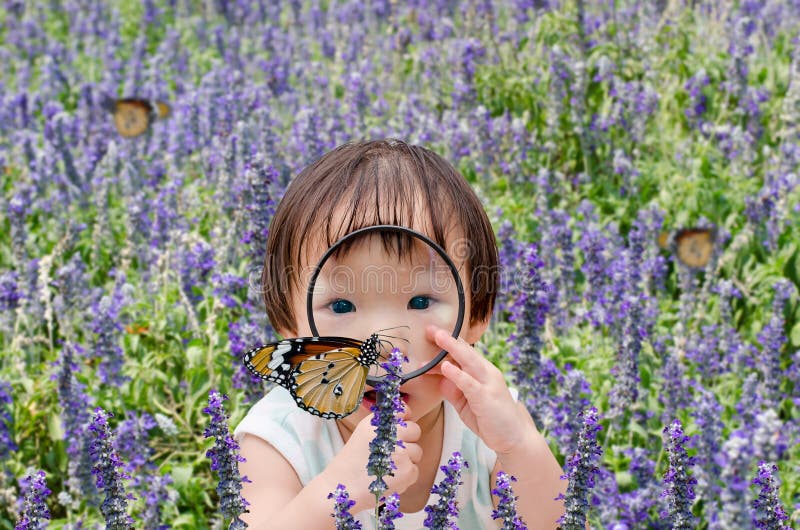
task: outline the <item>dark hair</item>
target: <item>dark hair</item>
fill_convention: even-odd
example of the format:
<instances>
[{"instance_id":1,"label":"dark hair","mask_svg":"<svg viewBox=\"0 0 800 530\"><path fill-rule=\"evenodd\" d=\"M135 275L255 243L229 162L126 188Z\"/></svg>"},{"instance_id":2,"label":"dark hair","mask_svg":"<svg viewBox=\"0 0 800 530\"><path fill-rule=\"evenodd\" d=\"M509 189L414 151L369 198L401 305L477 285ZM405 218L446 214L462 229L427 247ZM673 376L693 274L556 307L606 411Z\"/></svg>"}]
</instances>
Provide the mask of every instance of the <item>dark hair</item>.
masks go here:
<instances>
[{"instance_id":1,"label":"dark hair","mask_svg":"<svg viewBox=\"0 0 800 530\"><path fill-rule=\"evenodd\" d=\"M300 286L298 271L302 269L310 238L315 235L327 248L344 235L363 227L381 224L394 224L413 228L414 221L427 223L427 235L447 250L448 231L456 230L466 247L458 249L458 256L466 262L471 302L469 321L475 323L485 320L492 312L498 287L498 260L496 243L492 227L480 201L468 183L451 164L430 150L394 139L347 143L328 152L300 172L290 183L271 220L262 275L262 284L267 313L274 328L296 330L296 321L289 301ZM393 246L396 252L403 256L404 238L387 236L382 238L385 246ZM343 212L338 226L334 226L335 213ZM427 212L428 219L421 218L418 212Z\"/></svg>"}]
</instances>

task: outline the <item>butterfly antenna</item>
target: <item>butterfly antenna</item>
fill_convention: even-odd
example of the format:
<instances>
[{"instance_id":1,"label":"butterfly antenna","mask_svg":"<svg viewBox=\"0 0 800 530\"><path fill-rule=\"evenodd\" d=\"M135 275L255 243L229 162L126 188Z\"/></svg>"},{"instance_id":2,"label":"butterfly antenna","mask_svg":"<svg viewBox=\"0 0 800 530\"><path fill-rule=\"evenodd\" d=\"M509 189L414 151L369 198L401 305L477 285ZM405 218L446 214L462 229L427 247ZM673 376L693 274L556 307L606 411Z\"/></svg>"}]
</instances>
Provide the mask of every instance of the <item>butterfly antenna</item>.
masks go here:
<instances>
[{"instance_id":1,"label":"butterfly antenna","mask_svg":"<svg viewBox=\"0 0 800 530\"><path fill-rule=\"evenodd\" d=\"M379 334L385 331L401 328L406 328L410 330L410 326L406 325L399 325L401 326L396 326L382 329L377 331Z\"/></svg>"},{"instance_id":2,"label":"butterfly antenna","mask_svg":"<svg viewBox=\"0 0 800 530\"><path fill-rule=\"evenodd\" d=\"M384 337L393 339L397 339L402 340L406 342L410 342L409 339L402 337L387 335L383 335L382 333L381 337Z\"/></svg>"},{"instance_id":3,"label":"butterfly antenna","mask_svg":"<svg viewBox=\"0 0 800 530\"><path fill-rule=\"evenodd\" d=\"M381 350L388 350L388 349L384 343L388 343L391 347L393 350L394 346L393 343L390 341L381 339L380 338L379 343L381 347Z\"/></svg>"}]
</instances>

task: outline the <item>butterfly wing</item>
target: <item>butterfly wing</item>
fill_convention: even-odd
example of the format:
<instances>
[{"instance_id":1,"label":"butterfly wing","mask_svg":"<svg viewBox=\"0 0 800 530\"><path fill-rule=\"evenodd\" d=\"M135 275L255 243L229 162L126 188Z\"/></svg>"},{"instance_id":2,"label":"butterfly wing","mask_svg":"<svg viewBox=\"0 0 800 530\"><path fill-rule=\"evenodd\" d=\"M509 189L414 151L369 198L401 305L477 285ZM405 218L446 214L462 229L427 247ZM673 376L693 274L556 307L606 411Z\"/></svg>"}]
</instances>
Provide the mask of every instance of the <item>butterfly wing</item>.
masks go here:
<instances>
[{"instance_id":1,"label":"butterfly wing","mask_svg":"<svg viewBox=\"0 0 800 530\"><path fill-rule=\"evenodd\" d=\"M135 137L144 133L148 128L152 118L152 107L146 100L134 99L125 99L121 100L117 100L114 106L113 116L115 125L121 136L126 137Z\"/></svg>"},{"instance_id":2,"label":"butterfly wing","mask_svg":"<svg viewBox=\"0 0 800 530\"><path fill-rule=\"evenodd\" d=\"M170 105L162 101L158 101L155 106L157 111L158 117L160 119L166 118L170 114L171 110Z\"/></svg>"},{"instance_id":3,"label":"butterfly wing","mask_svg":"<svg viewBox=\"0 0 800 530\"><path fill-rule=\"evenodd\" d=\"M303 337L305 338L288 339L263 345L246 352L243 358L243 363L251 373L265 380L272 381L290 390L293 383L293 373L298 364L309 358L342 348L360 348L361 342L353 339L340 337Z\"/></svg>"},{"instance_id":4,"label":"butterfly wing","mask_svg":"<svg viewBox=\"0 0 800 530\"><path fill-rule=\"evenodd\" d=\"M710 260L714 249L714 235L712 230L708 229L686 229L679 232L675 235L676 253L679 260L689 267L698 269L705 267Z\"/></svg>"},{"instance_id":5,"label":"butterfly wing","mask_svg":"<svg viewBox=\"0 0 800 530\"><path fill-rule=\"evenodd\" d=\"M368 368L357 360L362 350L354 347L347 347L338 350L330 351L307 359L298 364L294 374L294 385L291 391L298 405L309 412L324 418L342 418L356 410L362 399Z\"/></svg>"}]
</instances>

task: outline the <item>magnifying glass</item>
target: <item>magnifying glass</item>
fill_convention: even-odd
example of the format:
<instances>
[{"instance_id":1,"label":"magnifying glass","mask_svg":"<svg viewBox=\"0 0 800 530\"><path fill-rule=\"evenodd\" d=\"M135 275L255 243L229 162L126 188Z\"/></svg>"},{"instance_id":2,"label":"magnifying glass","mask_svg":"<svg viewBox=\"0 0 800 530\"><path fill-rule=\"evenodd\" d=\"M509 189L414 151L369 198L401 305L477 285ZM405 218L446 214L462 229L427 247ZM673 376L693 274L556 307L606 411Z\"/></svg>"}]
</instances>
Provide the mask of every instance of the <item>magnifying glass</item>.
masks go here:
<instances>
[{"instance_id":1,"label":"magnifying glass","mask_svg":"<svg viewBox=\"0 0 800 530\"><path fill-rule=\"evenodd\" d=\"M310 330L315 337L346 337L358 341L365 341L377 334L377 358L369 368L366 383L373 386L382 381L386 373L380 365L394 346L405 353L408 365L402 367L402 382L408 381L425 373L438 364L448 353L425 338L425 328L429 323L451 331L456 339L461 331L465 310L464 288L454 262L438 244L423 234L407 227L392 225L375 225L356 230L340 238L322 256L312 274L307 293L307 313Z\"/></svg>"}]
</instances>

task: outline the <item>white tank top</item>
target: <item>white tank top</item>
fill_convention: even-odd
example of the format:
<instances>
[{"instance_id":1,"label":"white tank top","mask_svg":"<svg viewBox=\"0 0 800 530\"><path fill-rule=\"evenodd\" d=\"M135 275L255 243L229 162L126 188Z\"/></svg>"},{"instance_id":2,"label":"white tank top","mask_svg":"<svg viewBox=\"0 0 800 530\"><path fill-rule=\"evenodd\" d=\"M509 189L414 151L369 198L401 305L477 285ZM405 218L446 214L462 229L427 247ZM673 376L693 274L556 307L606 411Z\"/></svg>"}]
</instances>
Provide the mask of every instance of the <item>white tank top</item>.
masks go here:
<instances>
[{"instance_id":1,"label":"white tank top","mask_svg":"<svg viewBox=\"0 0 800 530\"><path fill-rule=\"evenodd\" d=\"M252 407L234 431L234 438L239 442L244 434L250 434L265 440L278 450L293 467L304 486L323 470L344 445L335 421L322 419L298 408L288 391L281 387L275 387ZM441 467L446 465L453 452L459 451L470 467L462 470L462 485L458 487L459 528L466 530L495 529L499 524L491 519L492 508L491 490L494 485L491 473L496 461L496 454L485 445L475 434L464 425L454 408L445 400L444 405L444 432L441 459L434 483L438 483L445 477ZM417 530L422 528L427 514L424 509L414 513L404 513L403 517L393 521L397 530ZM353 516L362 524L363 530L374 530L376 526L373 510L367 510ZM438 499L438 495L431 495L427 504L435 504ZM512 390L512 394L516 399L516 392Z\"/></svg>"}]
</instances>

